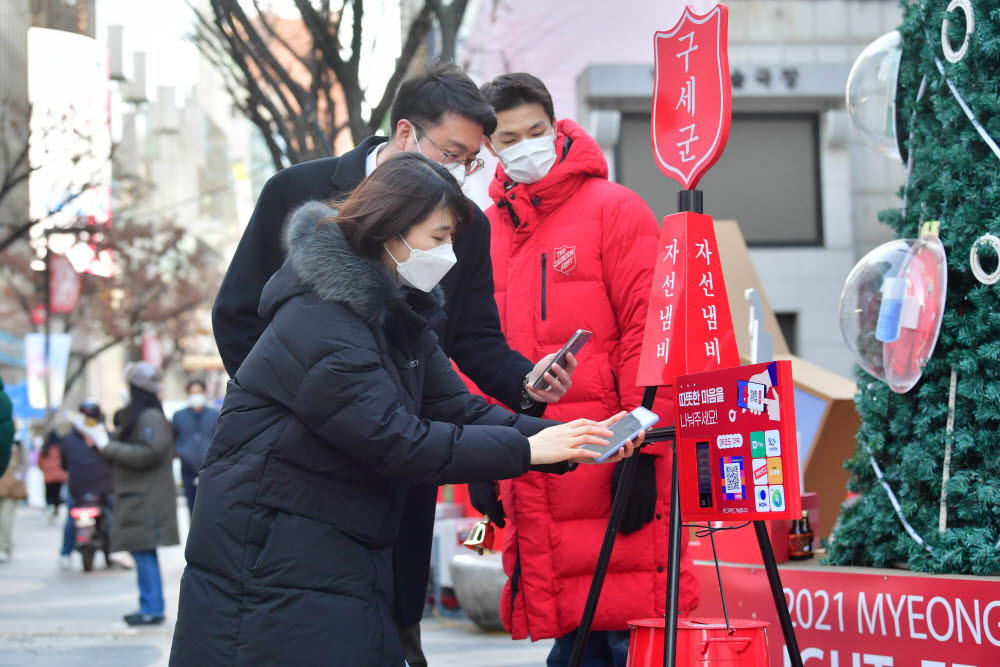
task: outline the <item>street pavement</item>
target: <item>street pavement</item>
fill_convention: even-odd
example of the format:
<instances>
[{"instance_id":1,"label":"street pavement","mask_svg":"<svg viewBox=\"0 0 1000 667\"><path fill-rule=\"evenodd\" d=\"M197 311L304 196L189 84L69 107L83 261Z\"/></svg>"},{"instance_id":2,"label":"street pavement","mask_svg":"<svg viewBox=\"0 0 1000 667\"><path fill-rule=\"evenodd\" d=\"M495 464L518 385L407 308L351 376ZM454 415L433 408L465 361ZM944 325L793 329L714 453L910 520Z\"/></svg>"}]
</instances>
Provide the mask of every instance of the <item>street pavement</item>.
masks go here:
<instances>
[{"instance_id":1,"label":"street pavement","mask_svg":"<svg viewBox=\"0 0 1000 667\"><path fill-rule=\"evenodd\" d=\"M102 667L131 667L167 665L183 563L183 546L158 549L168 613L163 627L132 629L121 620L122 615L137 610L138 596L134 570L104 569L103 555L98 553L92 573L83 573L78 553L73 555L73 568L66 572L59 567L58 553L61 542L63 518L53 523L39 510L23 506L18 509L14 531L14 549L12 561L0 565L0 667L64 667L90 664ZM544 664L552 641L513 641L503 633L483 633L465 619L429 618L422 623L424 644L430 667L506 667ZM182 535L187 534L188 518L183 498L179 498L178 516Z\"/></svg>"}]
</instances>

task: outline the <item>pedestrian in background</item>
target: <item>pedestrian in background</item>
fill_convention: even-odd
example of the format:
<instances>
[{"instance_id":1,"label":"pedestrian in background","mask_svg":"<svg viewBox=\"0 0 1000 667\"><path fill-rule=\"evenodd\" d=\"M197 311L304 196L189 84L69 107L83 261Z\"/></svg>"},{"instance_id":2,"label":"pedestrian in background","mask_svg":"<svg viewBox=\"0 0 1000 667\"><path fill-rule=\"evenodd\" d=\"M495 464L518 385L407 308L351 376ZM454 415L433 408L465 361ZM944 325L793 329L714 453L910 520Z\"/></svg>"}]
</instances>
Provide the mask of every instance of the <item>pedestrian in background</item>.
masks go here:
<instances>
[{"instance_id":1,"label":"pedestrian in background","mask_svg":"<svg viewBox=\"0 0 1000 667\"><path fill-rule=\"evenodd\" d=\"M27 498L25 482L26 460L21 442L15 440L12 444L10 461L4 473L0 478L0 564L11 560L13 549L13 528L17 503Z\"/></svg>"},{"instance_id":2,"label":"pedestrian in background","mask_svg":"<svg viewBox=\"0 0 1000 667\"><path fill-rule=\"evenodd\" d=\"M181 463L181 475L189 511L193 513L197 484L197 477L212 439L219 416L219 411L207 405L206 388L204 382L196 379L189 382L187 386L188 406L175 412L172 421L176 438L176 451Z\"/></svg>"},{"instance_id":3,"label":"pedestrian in background","mask_svg":"<svg viewBox=\"0 0 1000 667\"><path fill-rule=\"evenodd\" d=\"M9 463L14 440L15 427L13 420L13 413L12 402L4 389L4 385L2 379L0 379L0 475L4 474Z\"/></svg>"},{"instance_id":4,"label":"pedestrian in background","mask_svg":"<svg viewBox=\"0 0 1000 667\"><path fill-rule=\"evenodd\" d=\"M81 428L105 426L105 416L96 402L87 400L81 403L76 415L71 416L72 429L61 440L62 465L68 474L66 503L69 511L78 504L97 503L103 507L106 519L110 522L112 515L112 470L95 449L89 445ZM65 570L71 567L71 555L75 545L75 520L68 511L65 527L63 543L60 555L60 564ZM108 568L112 565L108 552L104 552Z\"/></svg>"},{"instance_id":5,"label":"pedestrian in background","mask_svg":"<svg viewBox=\"0 0 1000 667\"><path fill-rule=\"evenodd\" d=\"M54 521L58 514L59 508L63 501L63 486L68 476L62 465L60 443L61 437L54 429L49 431L44 444L38 456L37 465L42 470L45 488L46 507L50 509L49 522Z\"/></svg>"},{"instance_id":6,"label":"pedestrian in background","mask_svg":"<svg viewBox=\"0 0 1000 667\"><path fill-rule=\"evenodd\" d=\"M126 366L125 379L130 391L129 403L121 414L121 424L112 440L102 424L80 428L85 437L113 467L114 513L112 528L112 551L129 550L135 562L139 591L139 610L123 617L129 626L161 624L164 619L164 604L161 575L156 551L157 546L171 546L179 543L177 520L176 490L172 467L174 443L172 426L165 416L158 396L161 388L161 370L146 362L134 362Z\"/></svg>"}]
</instances>

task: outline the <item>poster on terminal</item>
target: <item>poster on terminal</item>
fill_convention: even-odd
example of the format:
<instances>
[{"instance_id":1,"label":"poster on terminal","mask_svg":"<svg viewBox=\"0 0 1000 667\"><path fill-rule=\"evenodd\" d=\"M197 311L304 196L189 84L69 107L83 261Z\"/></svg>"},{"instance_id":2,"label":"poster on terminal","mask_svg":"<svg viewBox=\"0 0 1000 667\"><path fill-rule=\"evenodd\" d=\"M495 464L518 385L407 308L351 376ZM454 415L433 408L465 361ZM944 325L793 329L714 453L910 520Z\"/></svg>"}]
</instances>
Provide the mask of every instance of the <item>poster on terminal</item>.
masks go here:
<instances>
[{"instance_id":1,"label":"poster on terminal","mask_svg":"<svg viewBox=\"0 0 1000 667\"><path fill-rule=\"evenodd\" d=\"M680 499L682 518L686 521L745 521L801 518L800 477L795 422L794 395L790 361L777 361L679 376L675 384L676 428Z\"/></svg>"}]
</instances>

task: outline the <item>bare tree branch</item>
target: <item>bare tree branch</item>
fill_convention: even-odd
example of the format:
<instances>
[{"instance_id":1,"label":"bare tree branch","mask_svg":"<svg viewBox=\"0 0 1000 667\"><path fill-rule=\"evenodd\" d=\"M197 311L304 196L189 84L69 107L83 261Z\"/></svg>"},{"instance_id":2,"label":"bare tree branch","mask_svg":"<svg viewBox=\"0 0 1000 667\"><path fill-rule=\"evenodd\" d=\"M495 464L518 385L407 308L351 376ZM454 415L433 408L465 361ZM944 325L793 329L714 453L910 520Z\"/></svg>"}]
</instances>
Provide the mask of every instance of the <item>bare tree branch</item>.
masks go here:
<instances>
[{"instance_id":1,"label":"bare tree branch","mask_svg":"<svg viewBox=\"0 0 1000 667\"><path fill-rule=\"evenodd\" d=\"M266 13L266 4L260 1L212 0L214 20L209 21L193 8L198 18L196 32L207 31L213 35L197 37L208 45L202 52L212 52L211 63L222 71L239 73L231 78L234 102L264 134L276 168L298 161L331 154L335 139L343 129L349 129L355 145L381 128L398 88L435 22L441 27L443 54L453 60L457 34L468 5L468 0L426 0L405 30L405 40L384 90L376 91L360 80L361 62L365 56L365 0L339 0L331 10L331 0L292 0L310 44L301 47L284 31L288 21L277 22ZM343 97L343 112L336 115L346 121L335 121L335 86ZM343 20L349 10L351 15L346 25Z\"/></svg>"},{"instance_id":2,"label":"bare tree branch","mask_svg":"<svg viewBox=\"0 0 1000 667\"><path fill-rule=\"evenodd\" d=\"M423 42L431 26L431 7L426 3L411 25L400 56L396 62L395 67L379 103L372 111L370 123L373 129L380 127L390 108L398 87L408 70L409 66L419 47Z\"/></svg>"}]
</instances>

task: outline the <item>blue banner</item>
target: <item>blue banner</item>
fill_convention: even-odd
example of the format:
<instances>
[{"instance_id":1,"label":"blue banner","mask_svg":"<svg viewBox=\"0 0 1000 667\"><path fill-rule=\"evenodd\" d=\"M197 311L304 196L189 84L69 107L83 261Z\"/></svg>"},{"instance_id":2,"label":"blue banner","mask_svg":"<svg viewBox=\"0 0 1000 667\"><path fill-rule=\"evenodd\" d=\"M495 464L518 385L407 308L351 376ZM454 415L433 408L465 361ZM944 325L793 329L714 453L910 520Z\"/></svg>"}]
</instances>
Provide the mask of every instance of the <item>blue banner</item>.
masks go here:
<instances>
[{"instance_id":1,"label":"blue banner","mask_svg":"<svg viewBox=\"0 0 1000 667\"><path fill-rule=\"evenodd\" d=\"M33 408L29 405L27 385L23 380L20 384L8 385L4 388L12 402L14 416L23 420L34 419L45 419L45 410Z\"/></svg>"}]
</instances>

